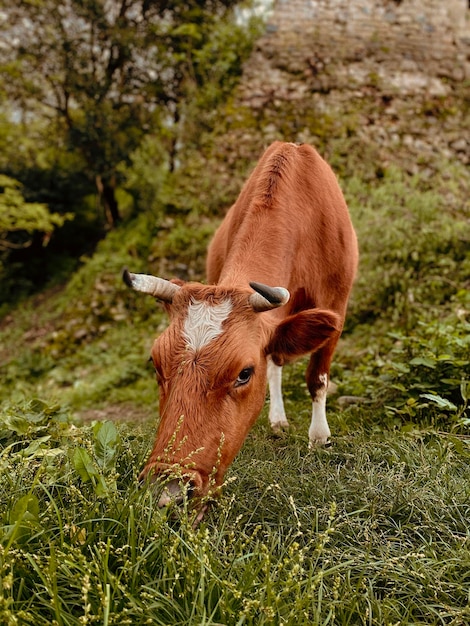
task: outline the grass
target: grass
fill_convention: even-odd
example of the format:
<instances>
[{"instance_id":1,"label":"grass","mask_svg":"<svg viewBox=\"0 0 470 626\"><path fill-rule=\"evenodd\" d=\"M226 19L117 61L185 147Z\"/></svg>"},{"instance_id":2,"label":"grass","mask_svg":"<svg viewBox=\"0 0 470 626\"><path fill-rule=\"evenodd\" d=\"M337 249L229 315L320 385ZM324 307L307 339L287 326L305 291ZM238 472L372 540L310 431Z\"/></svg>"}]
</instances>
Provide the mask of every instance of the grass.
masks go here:
<instances>
[{"instance_id":1,"label":"grass","mask_svg":"<svg viewBox=\"0 0 470 626\"><path fill-rule=\"evenodd\" d=\"M468 573L470 569L470 450L467 440L426 430L409 433L389 430L373 436L361 425L336 438L331 449L307 450L307 424L295 417L292 432L282 438L271 437L265 415L261 417L229 472L222 496L197 529L192 527L193 513L185 508L176 520L170 511L157 510L155 494L137 484L137 477L154 434L149 426L72 426L62 408L38 402L10 409L2 433L0 488L1 550L0 622L7 624L295 624L466 624L470 616ZM83 451L87 469L77 462L77 450ZM358 409L350 409L356 419L360 425ZM333 431L338 416L332 415Z\"/></svg>"},{"instance_id":2,"label":"grass","mask_svg":"<svg viewBox=\"0 0 470 626\"><path fill-rule=\"evenodd\" d=\"M122 266L171 276L182 260L187 274L197 279L202 270L202 248L215 221L179 220L171 230L161 227L155 216L141 215L110 234L63 289L23 303L0 324L0 625L154 624L177 625L462 625L470 622L470 548L469 332L468 178L460 166L443 164L434 177L408 176L392 167L376 182L349 178L344 185L361 244L361 265L344 334L331 371L340 391L328 400L334 446L309 452L306 445L310 406L301 361L286 369L284 392L291 428L283 438L271 436L265 409L228 473L223 492L199 526L193 528L194 513L186 504L180 512L157 509L158 494L138 484L137 478L152 445L155 427L149 420L131 421L141 415L156 415L156 384L146 361L153 337L167 323L153 301L128 292L119 281ZM127 423L97 422L83 424L78 418L101 414L125 416ZM340 394L357 396L352 405L341 404Z\"/></svg>"}]
</instances>

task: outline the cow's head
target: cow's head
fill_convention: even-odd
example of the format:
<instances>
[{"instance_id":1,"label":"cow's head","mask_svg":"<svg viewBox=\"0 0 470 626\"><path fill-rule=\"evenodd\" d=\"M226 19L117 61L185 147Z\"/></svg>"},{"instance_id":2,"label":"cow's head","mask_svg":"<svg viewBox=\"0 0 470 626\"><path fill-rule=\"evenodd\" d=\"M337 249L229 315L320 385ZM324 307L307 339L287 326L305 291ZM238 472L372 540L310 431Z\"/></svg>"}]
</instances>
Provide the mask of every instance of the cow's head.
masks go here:
<instances>
[{"instance_id":1,"label":"cow's head","mask_svg":"<svg viewBox=\"0 0 470 626\"><path fill-rule=\"evenodd\" d=\"M142 473L142 478L179 474L193 494L200 497L221 485L226 471L244 442L264 403L267 379L267 358L270 354L278 365L319 348L339 329L339 319L333 312L316 309L305 310L279 321L270 311L288 303L289 291L250 282L250 287L229 289L219 286L207 286L197 283L178 284L148 275L128 273L125 269L123 277L127 285L138 291L147 293L164 302L170 318L170 325L154 342L151 354L160 390L160 420L153 450ZM181 498L180 480L171 478L159 501L160 507Z\"/></svg>"}]
</instances>

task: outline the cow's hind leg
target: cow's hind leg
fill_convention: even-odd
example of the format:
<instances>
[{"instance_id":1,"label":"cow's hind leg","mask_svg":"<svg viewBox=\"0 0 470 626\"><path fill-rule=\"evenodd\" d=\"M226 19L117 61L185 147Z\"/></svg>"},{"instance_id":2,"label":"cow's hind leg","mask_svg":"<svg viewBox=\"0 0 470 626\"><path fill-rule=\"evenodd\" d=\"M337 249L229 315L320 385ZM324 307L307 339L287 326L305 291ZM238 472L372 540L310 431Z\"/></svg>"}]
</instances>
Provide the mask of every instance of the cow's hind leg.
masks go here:
<instances>
[{"instance_id":1,"label":"cow's hind leg","mask_svg":"<svg viewBox=\"0 0 470 626\"><path fill-rule=\"evenodd\" d=\"M330 367L333 354L338 338L334 337L322 348L311 355L310 361L306 372L307 385L312 398L312 417L309 432L309 447L313 447L317 445L325 445L328 441L331 434L326 415L326 399L329 380Z\"/></svg>"},{"instance_id":2,"label":"cow's hind leg","mask_svg":"<svg viewBox=\"0 0 470 626\"><path fill-rule=\"evenodd\" d=\"M282 394L282 367L274 364L270 357L268 357L267 372L270 399L269 410L269 422L274 432L277 433L287 429L289 426L285 412Z\"/></svg>"}]
</instances>

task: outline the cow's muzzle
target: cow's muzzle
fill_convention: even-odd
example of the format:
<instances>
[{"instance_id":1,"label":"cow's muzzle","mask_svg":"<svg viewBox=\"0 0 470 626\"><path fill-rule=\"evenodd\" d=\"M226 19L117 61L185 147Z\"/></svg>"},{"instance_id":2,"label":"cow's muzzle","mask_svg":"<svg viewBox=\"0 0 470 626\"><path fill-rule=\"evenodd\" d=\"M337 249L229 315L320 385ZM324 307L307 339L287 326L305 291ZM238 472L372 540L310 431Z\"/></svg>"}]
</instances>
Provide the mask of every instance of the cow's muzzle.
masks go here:
<instances>
[{"instance_id":1,"label":"cow's muzzle","mask_svg":"<svg viewBox=\"0 0 470 626\"><path fill-rule=\"evenodd\" d=\"M200 522L204 513L207 509L207 504L201 503L201 498L205 495L204 482L202 476L198 471L184 469L170 465L157 465L159 466L146 467L141 474L139 478L141 482L148 481L155 496L158 497L158 507L162 508L174 505L181 507L186 502L191 501L191 507L195 507L198 511L198 515L196 519L196 523Z\"/></svg>"},{"instance_id":2,"label":"cow's muzzle","mask_svg":"<svg viewBox=\"0 0 470 626\"><path fill-rule=\"evenodd\" d=\"M158 503L158 507L161 508L168 506L172 504L181 505L186 497L189 499L193 496L194 488L190 482L183 483L181 479L174 478L165 483L162 491L159 497Z\"/></svg>"}]
</instances>

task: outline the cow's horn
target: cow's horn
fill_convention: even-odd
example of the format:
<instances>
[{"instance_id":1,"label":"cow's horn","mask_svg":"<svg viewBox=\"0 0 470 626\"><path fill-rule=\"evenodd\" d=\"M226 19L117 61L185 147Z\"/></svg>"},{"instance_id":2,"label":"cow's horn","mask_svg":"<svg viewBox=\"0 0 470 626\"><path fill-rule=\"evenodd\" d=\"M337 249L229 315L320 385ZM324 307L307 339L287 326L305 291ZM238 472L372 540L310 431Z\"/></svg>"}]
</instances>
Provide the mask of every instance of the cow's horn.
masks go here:
<instances>
[{"instance_id":1,"label":"cow's horn","mask_svg":"<svg viewBox=\"0 0 470 626\"><path fill-rule=\"evenodd\" d=\"M129 272L126 268L123 271L123 279L126 285L134 290L149 294L158 299L168 303L171 303L175 294L180 288L180 286L161 278L145 274L136 274Z\"/></svg>"},{"instance_id":2,"label":"cow's horn","mask_svg":"<svg viewBox=\"0 0 470 626\"><path fill-rule=\"evenodd\" d=\"M256 282L249 282L250 286L255 292L250 297L250 303L254 310L254 311L259 312L270 310L281 306L285 304L289 301L290 295L289 291L282 287L272 287Z\"/></svg>"}]
</instances>

